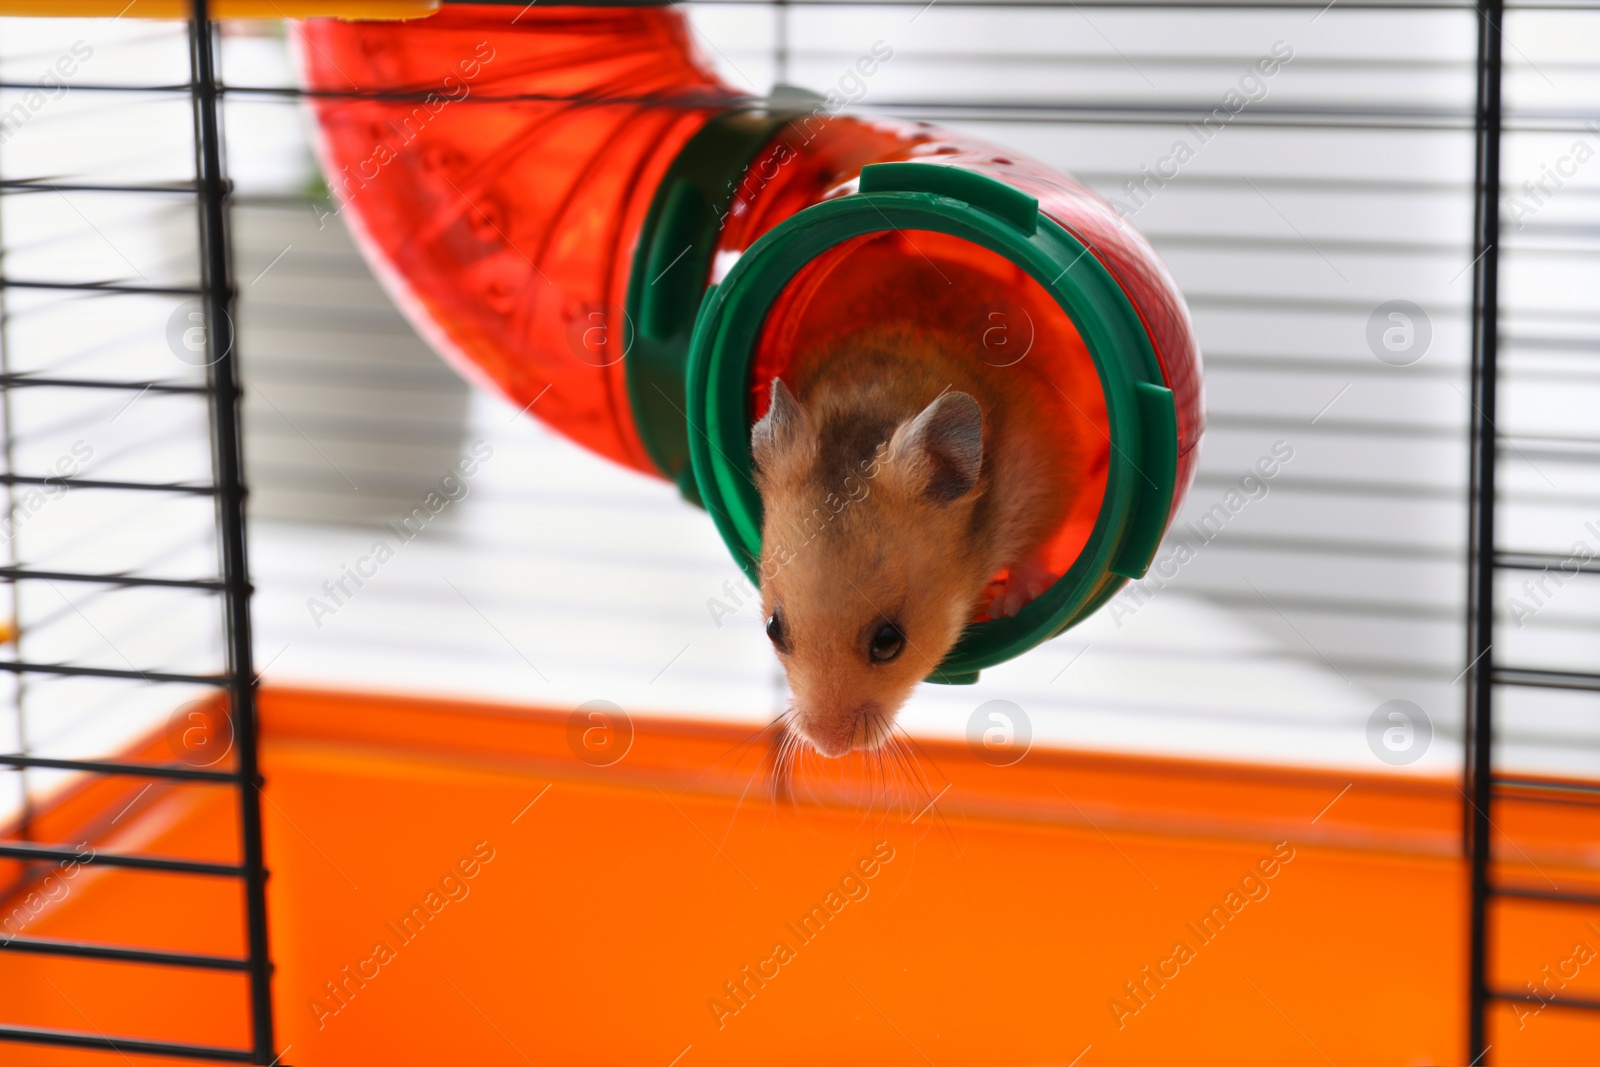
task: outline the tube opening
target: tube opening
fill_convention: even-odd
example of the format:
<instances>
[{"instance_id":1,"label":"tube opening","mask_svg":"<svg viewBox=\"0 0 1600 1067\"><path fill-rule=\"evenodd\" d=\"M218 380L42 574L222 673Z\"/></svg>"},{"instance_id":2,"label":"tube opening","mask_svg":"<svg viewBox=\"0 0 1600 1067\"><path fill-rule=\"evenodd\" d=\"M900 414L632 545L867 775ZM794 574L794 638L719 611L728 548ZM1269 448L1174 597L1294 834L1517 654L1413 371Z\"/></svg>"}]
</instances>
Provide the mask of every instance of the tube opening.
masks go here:
<instances>
[{"instance_id":1,"label":"tube opening","mask_svg":"<svg viewBox=\"0 0 1600 1067\"><path fill-rule=\"evenodd\" d=\"M1008 598L1010 611L1040 595L1069 570L1087 546L1105 497L1111 439L1101 376L1076 327L1058 302L1021 267L999 253L958 237L926 230L890 230L859 235L836 244L801 268L771 303L758 336L748 391L749 425L765 415L771 379L779 377L795 388L820 366L869 336L938 350L964 358L995 396L1021 396L1037 415L1023 431L1043 437L1045 449L1071 469L1070 490L1051 533L1034 559L1048 580L1001 571L992 577L973 622L990 620L1013 584L1019 584L1019 594ZM990 492L1007 492L1005 485L992 485Z\"/></svg>"}]
</instances>

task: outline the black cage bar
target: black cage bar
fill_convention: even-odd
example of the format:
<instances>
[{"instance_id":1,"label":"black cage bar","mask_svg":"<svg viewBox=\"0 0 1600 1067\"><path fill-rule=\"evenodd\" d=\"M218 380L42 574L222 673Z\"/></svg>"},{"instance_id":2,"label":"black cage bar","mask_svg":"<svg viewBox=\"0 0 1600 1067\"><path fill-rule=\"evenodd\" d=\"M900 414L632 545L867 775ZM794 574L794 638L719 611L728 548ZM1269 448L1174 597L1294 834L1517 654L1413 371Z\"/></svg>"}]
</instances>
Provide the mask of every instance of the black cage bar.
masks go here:
<instances>
[{"instance_id":1,"label":"black cage bar","mask_svg":"<svg viewBox=\"0 0 1600 1067\"><path fill-rule=\"evenodd\" d=\"M229 182L224 173L216 26L206 0L194 0L189 37L190 83L172 88L192 100L195 183L181 186L67 186L79 190L194 195L198 209L199 287L3 279L3 287L198 297L203 302L206 378L203 386L183 382L53 377L6 371L0 379L8 404L16 403L12 390L46 388L154 393L204 400L210 429L212 482L208 485L19 475L10 461L12 426L7 418L7 468L0 480L6 486L58 484L62 489L208 496L214 500L218 577L170 578L128 573L96 574L13 566L0 570L0 580L85 583L112 588L147 587L190 590L220 599L225 666L214 675L30 661L20 651L0 669L22 676L94 678L200 685L220 691L231 717L234 757L232 769L110 760L48 758L21 752L0 755L0 767L77 771L87 775L228 786L236 795L240 862L224 863L139 854L96 853L92 862L103 867L235 880L242 892L246 952L238 957L19 935L0 939L0 951L244 974L248 980L250 1039L246 1049L128 1037L99 1032L0 1024L0 1041L220 1062L276 1064L265 885L251 631L238 363L233 325L235 298L228 227ZM70 860L78 854L70 845L11 839L0 844L0 856L38 864ZM44 191L37 183L7 182L6 192ZM22 830L26 838L29 825L25 799Z\"/></svg>"}]
</instances>

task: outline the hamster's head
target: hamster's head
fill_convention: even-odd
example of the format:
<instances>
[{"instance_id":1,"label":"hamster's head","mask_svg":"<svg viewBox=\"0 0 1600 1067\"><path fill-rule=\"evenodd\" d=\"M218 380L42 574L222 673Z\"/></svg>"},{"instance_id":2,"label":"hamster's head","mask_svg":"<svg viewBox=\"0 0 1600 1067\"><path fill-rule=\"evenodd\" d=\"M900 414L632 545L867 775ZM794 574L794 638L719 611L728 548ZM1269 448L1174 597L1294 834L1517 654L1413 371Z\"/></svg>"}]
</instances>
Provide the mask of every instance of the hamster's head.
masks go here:
<instances>
[{"instance_id":1,"label":"hamster's head","mask_svg":"<svg viewBox=\"0 0 1600 1067\"><path fill-rule=\"evenodd\" d=\"M972 544L973 508L982 495L982 413L976 401L965 393L945 392L912 417L878 421L836 413L806 411L781 381L773 380L770 409L752 430L752 453L764 509L760 582L766 631L785 670L794 698L792 725L824 756L839 757L854 749L874 749L888 740L894 718L919 681L927 677L954 645L970 619L988 576Z\"/></svg>"}]
</instances>

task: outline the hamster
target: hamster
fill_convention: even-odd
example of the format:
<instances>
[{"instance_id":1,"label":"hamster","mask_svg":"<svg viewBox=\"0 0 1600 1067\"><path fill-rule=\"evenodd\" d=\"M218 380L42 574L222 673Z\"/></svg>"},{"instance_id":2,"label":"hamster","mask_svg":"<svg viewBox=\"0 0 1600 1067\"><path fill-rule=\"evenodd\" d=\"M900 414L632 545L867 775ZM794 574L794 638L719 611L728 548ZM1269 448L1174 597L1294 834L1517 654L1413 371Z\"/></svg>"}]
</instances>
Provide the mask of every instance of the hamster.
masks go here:
<instances>
[{"instance_id":1,"label":"hamster","mask_svg":"<svg viewBox=\"0 0 1600 1067\"><path fill-rule=\"evenodd\" d=\"M751 430L755 480L764 508L761 594L766 630L795 695L790 724L824 757L877 748L889 739L895 716L919 681L931 673L978 614L1013 615L1054 581L1038 554L1067 512L1076 473L1045 431L1060 415L1045 380L973 359L953 337L887 326L857 336L846 346L807 360L789 382L772 379L770 408ZM985 591L1002 569L1008 580L991 602Z\"/></svg>"}]
</instances>

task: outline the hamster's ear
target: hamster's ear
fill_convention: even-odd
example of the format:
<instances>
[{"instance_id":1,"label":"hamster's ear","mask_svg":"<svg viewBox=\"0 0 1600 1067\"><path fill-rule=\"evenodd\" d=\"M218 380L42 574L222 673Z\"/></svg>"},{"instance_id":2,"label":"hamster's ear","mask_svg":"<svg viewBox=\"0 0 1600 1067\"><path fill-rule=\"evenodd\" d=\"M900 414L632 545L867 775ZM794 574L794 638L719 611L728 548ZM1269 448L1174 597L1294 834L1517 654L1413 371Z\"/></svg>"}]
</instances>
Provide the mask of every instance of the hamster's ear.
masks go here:
<instances>
[{"instance_id":1,"label":"hamster's ear","mask_svg":"<svg viewBox=\"0 0 1600 1067\"><path fill-rule=\"evenodd\" d=\"M798 402L782 380L775 377L771 384L771 400L767 413L752 428L751 444L753 456L758 467L768 470L779 454L797 440L804 424L805 416Z\"/></svg>"},{"instance_id":2,"label":"hamster's ear","mask_svg":"<svg viewBox=\"0 0 1600 1067\"><path fill-rule=\"evenodd\" d=\"M969 493L978 482L982 460L982 416L980 407L970 395L959 392L946 392L938 397L920 413L897 430L891 442L891 455L897 458L904 456L924 477L923 496L936 503L949 503Z\"/></svg>"}]
</instances>

